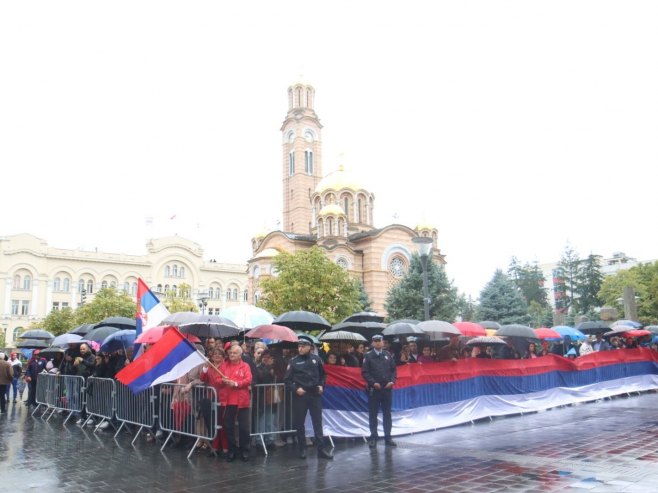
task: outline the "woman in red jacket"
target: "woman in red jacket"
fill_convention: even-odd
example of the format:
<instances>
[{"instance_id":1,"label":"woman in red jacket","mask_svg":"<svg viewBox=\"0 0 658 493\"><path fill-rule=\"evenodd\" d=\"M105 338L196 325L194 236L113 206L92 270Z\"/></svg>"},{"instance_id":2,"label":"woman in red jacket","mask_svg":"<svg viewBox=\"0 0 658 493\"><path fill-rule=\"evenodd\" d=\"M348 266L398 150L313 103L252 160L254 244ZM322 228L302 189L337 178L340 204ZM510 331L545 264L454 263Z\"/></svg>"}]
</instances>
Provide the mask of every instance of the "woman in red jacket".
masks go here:
<instances>
[{"instance_id":1,"label":"woman in red jacket","mask_svg":"<svg viewBox=\"0 0 658 493\"><path fill-rule=\"evenodd\" d=\"M224 418L226 398L226 391L227 387L221 384L222 377L215 368L211 367L206 371L202 371L200 375L200 379L214 388L216 392L218 401L217 418L220 427L212 443L213 453L222 452L225 456L228 452L228 439L224 425ZM214 366L218 369L225 361L225 353L222 348L217 347L208 350L207 357Z\"/></svg>"},{"instance_id":2,"label":"woman in red jacket","mask_svg":"<svg viewBox=\"0 0 658 493\"><path fill-rule=\"evenodd\" d=\"M250 388L252 380L252 375L249 365L241 360L242 350L240 346L236 345L230 347L228 351L228 360L220 365L221 380L216 383L225 397L224 429L228 438L229 449L226 461L231 462L235 460L239 450L241 460L249 461L250 431L249 426L250 404ZM236 417L238 422L239 442L239 449L235 439L235 425ZM208 373L208 367L204 367L203 373Z\"/></svg>"}]
</instances>

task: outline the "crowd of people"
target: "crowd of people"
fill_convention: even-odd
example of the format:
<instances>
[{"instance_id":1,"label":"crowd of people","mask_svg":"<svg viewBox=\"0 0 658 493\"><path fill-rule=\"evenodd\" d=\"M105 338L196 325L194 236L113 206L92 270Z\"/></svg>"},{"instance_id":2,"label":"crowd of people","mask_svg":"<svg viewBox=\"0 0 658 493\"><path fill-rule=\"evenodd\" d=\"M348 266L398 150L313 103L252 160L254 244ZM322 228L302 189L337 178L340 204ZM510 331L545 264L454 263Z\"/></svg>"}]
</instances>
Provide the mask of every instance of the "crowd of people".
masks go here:
<instances>
[{"instance_id":1,"label":"crowd of people","mask_svg":"<svg viewBox=\"0 0 658 493\"><path fill-rule=\"evenodd\" d=\"M325 383L324 365L360 368L368 395L370 430L369 446L375 447L378 439L378 412L383 412L384 440L387 446L396 446L391 436L391 406L397 366L449 361L471 358L509 359L535 359L552 353L574 358L594 352L645 346L657 350L650 338L642 339L605 338L599 334L578 342L570 340L530 342L521 350L509 337L504 345L470 346L465 338L453 335L446 343L408 337L388 338L376 334L369 343L336 342L329 344L313 344L310 337L301 336L298 344L272 344L250 339L225 341L212 338L196 341L197 349L206 356L207 362L184 375L175 382L180 385L171 397L171 407L175 424L193 411L188 392L198 385L214 387L218 397L218 431L213 440L199 443L199 451L204 450L213 456L223 457L229 462L236 460L248 461L255 428L259 430L290 430L284 433L266 433L263 438L268 449L296 444L299 456L305 459L307 445L315 444L318 456L330 460L333 456L322 433L322 396ZM16 353L11 353L8 359L0 352L0 412L5 413L7 404L20 402L25 386L29 390L25 404L29 407L37 406L36 391L38 376L44 372L82 377L83 381L91 377L114 379L119 371L132 362L132 347L106 354L96 353L88 343L73 343L61 354L47 361L36 349L24 366ZM256 412L253 400L256 386L283 383L291 397L292 417L288 418L276 413L276 407L282 396L273 396L270 389L258 398L268 398L267 404ZM76 414L78 424L95 424L83 407ZM157 424L148 433L147 440L155 442L164 435ZM315 439L306 439L305 420L309 413ZM100 429L108 428L112 422L103 420ZM75 395L74 389L68 388L67 395ZM186 443L184 437L180 437L176 443Z\"/></svg>"}]
</instances>

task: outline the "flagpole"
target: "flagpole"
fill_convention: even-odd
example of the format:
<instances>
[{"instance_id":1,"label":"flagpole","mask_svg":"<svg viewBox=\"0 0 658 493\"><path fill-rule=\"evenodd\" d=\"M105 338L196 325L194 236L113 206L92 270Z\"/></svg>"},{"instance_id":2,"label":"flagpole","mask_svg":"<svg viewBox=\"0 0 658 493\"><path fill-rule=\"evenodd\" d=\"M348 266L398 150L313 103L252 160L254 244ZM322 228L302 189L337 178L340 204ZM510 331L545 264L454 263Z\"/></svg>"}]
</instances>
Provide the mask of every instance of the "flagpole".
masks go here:
<instances>
[{"instance_id":1,"label":"flagpole","mask_svg":"<svg viewBox=\"0 0 658 493\"><path fill-rule=\"evenodd\" d=\"M206 362L209 365L213 368L219 373L221 377L226 378L227 378L226 375L221 372L206 356L195 346L196 351Z\"/></svg>"}]
</instances>

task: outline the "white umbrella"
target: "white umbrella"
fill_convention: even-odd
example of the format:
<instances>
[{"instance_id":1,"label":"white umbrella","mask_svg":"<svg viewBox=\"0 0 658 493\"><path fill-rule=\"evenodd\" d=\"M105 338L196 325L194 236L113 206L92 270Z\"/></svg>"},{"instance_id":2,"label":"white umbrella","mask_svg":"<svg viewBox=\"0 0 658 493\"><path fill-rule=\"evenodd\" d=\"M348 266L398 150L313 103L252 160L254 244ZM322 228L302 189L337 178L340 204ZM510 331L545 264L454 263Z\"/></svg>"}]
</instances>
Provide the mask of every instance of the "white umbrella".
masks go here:
<instances>
[{"instance_id":1,"label":"white umbrella","mask_svg":"<svg viewBox=\"0 0 658 493\"><path fill-rule=\"evenodd\" d=\"M248 304L223 309L219 315L234 322L239 327L249 329L262 325L267 325L272 324L274 317L271 313L261 308Z\"/></svg>"},{"instance_id":2,"label":"white umbrella","mask_svg":"<svg viewBox=\"0 0 658 493\"><path fill-rule=\"evenodd\" d=\"M360 334L354 332L342 331L332 331L324 333L319 339L324 342L331 341L360 342L365 342L366 338Z\"/></svg>"},{"instance_id":3,"label":"white umbrella","mask_svg":"<svg viewBox=\"0 0 658 493\"><path fill-rule=\"evenodd\" d=\"M54 338L51 344L53 346L62 347L66 347L72 343L77 343L83 340L83 338L81 335L70 333L65 333Z\"/></svg>"},{"instance_id":4,"label":"white umbrella","mask_svg":"<svg viewBox=\"0 0 658 493\"><path fill-rule=\"evenodd\" d=\"M422 321L416 326L429 335L430 339L443 338L453 335L461 336L462 334L460 330L449 322L437 320Z\"/></svg>"}]
</instances>

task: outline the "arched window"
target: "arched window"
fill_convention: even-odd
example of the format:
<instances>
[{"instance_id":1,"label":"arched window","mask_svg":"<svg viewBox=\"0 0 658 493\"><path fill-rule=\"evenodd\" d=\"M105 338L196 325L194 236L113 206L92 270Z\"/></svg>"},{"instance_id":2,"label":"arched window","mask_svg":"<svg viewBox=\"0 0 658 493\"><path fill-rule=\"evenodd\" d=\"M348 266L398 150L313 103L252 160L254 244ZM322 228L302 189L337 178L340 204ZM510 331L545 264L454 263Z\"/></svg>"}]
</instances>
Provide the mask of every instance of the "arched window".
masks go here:
<instances>
[{"instance_id":1,"label":"arched window","mask_svg":"<svg viewBox=\"0 0 658 493\"><path fill-rule=\"evenodd\" d=\"M257 304L260 298L260 292L255 292L254 295L254 304Z\"/></svg>"},{"instance_id":2,"label":"arched window","mask_svg":"<svg viewBox=\"0 0 658 493\"><path fill-rule=\"evenodd\" d=\"M92 280L88 280L87 283L87 294L93 294L94 284Z\"/></svg>"},{"instance_id":3,"label":"arched window","mask_svg":"<svg viewBox=\"0 0 658 493\"><path fill-rule=\"evenodd\" d=\"M130 283L126 281L123 285L123 290L125 293L129 293L130 291Z\"/></svg>"},{"instance_id":4,"label":"arched window","mask_svg":"<svg viewBox=\"0 0 658 493\"><path fill-rule=\"evenodd\" d=\"M305 150L305 170L306 174L311 175L313 174L313 152L309 150Z\"/></svg>"},{"instance_id":5,"label":"arched window","mask_svg":"<svg viewBox=\"0 0 658 493\"><path fill-rule=\"evenodd\" d=\"M30 290L31 288L31 276L27 275L25 275L23 279L23 289L26 290Z\"/></svg>"},{"instance_id":6,"label":"arched window","mask_svg":"<svg viewBox=\"0 0 658 493\"><path fill-rule=\"evenodd\" d=\"M174 296L178 296L178 289L176 285L172 285L171 289Z\"/></svg>"},{"instance_id":7,"label":"arched window","mask_svg":"<svg viewBox=\"0 0 658 493\"><path fill-rule=\"evenodd\" d=\"M20 289L21 287L21 279L20 275L15 275L14 278L13 285L13 289Z\"/></svg>"},{"instance_id":8,"label":"arched window","mask_svg":"<svg viewBox=\"0 0 658 493\"><path fill-rule=\"evenodd\" d=\"M103 280L101 284L101 289L107 289L108 286L108 282L105 280Z\"/></svg>"},{"instance_id":9,"label":"arched window","mask_svg":"<svg viewBox=\"0 0 658 493\"><path fill-rule=\"evenodd\" d=\"M169 293L170 289L170 287L167 283L164 287L164 292L165 294Z\"/></svg>"},{"instance_id":10,"label":"arched window","mask_svg":"<svg viewBox=\"0 0 658 493\"><path fill-rule=\"evenodd\" d=\"M247 302L248 300L248 291L246 288L243 292L243 301Z\"/></svg>"},{"instance_id":11,"label":"arched window","mask_svg":"<svg viewBox=\"0 0 658 493\"><path fill-rule=\"evenodd\" d=\"M238 298L238 289L236 288L234 288L232 294L232 298L233 300L237 300Z\"/></svg>"},{"instance_id":12,"label":"arched window","mask_svg":"<svg viewBox=\"0 0 658 493\"><path fill-rule=\"evenodd\" d=\"M260 276L260 268L257 264L253 269L253 277L254 279L258 279Z\"/></svg>"},{"instance_id":13,"label":"arched window","mask_svg":"<svg viewBox=\"0 0 658 493\"><path fill-rule=\"evenodd\" d=\"M346 215L349 219L349 201L347 196L345 196L343 200L344 201L344 205L343 208Z\"/></svg>"},{"instance_id":14,"label":"arched window","mask_svg":"<svg viewBox=\"0 0 658 493\"><path fill-rule=\"evenodd\" d=\"M70 279L68 278L63 278L63 291L67 293L70 292Z\"/></svg>"},{"instance_id":15,"label":"arched window","mask_svg":"<svg viewBox=\"0 0 658 493\"><path fill-rule=\"evenodd\" d=\"M165 266L164 273L165 277L170 277L171 273L170 267L169 266Z\"/></svg>"},{"instance_id":16,"label":"arched window","mask_svg":"<svg viewBox=\"0 0 658 493\"><path fill-rule=\"evenodd\" d=\"M216 290L216 299L217 299L221 300L222 292L221 287L217 287Z\"/></svg>"},{"instance_id":17,"label":"arched window","mask_svg":"<svg viewBox=\"0 0 658 493\"><path fill-rule=\"evenodd\" d=\"M357 208L356 213L357 215L355 219L355 222L359 223L361 222L362 210L362 200L359 198L357 202Z\"/></svg>"},{"instance_id":18,"label":"arched window","mask_svg":"<svg viewBox=\"0 0 658 493\"><path fill-rule=\"evenodd\" d=\"M56 277L53 282L53 291L58 292L61 290L61 279L58 277Z\"/></svg>"},{"instance_id":19,"label":"arched window","mask_svg":"<svg viewBox=\"0 0 658 493\"><path fill-rule=\"evenodd\" d=\"M208 295L210 299L214 299L215 292L213 287L209 287L208 294Z\"/></svg>"},{"instance_id":20,"label":"arched window","mask_svg":"<svg viewBox=\"0 0 658 493\"><path fill-rule=\"evenodd\" d=\"M82 279L80 279L78 283L78 291L81 292L85 289L85 281Z\"/></svg>"},{"instance_id":21,"label":"arched window","mask_svg":"<svg viewBox=\"0 0 658 493\"><path fill-rule=\"evenodd\" d=\"M178 266L174 264L172 268L172 277L178 277Z\"/></svg>"},{"instance_id":22,"label":"arched window","mask_svg":"<svg viewBox=\"0 0 658 493\"><path fill-rule=\"evenodd\" d=\"M116 289L117 285L116 286L116 281L111 281L110 283L110 287Z\"/></svg>"},{"instance_id":23,"label":"arched window","mask_svg":"<svg viewBox=\"0 0 658 493\"><path fill-rule=\"evenodd\" d=\"M295 171L295 163L294 154L295 153L291 152L289 154L289 174L290 176L294 175Z\"/></svg>"},{"instance_id":24,"label":"arched window","mask_svg":"<svg viewBox=\"0 0 658 493\"><path fill-rule=\"evenodd\" d=\"M180 278L184 278L185 276L185 269L182 265L179 270L179 276Z\"/></svg>"},{"instance_id":25,"label":"arched window","mask_svg":"<svg viewBox=\"0 0 658 493\"><path fill-rule=\"evenodd\" d=\"M16 327L13 331L13 340L14 342L18 341L18 338L24 330L24 328L22 327Z\"/></svg>"}]
</instances>

